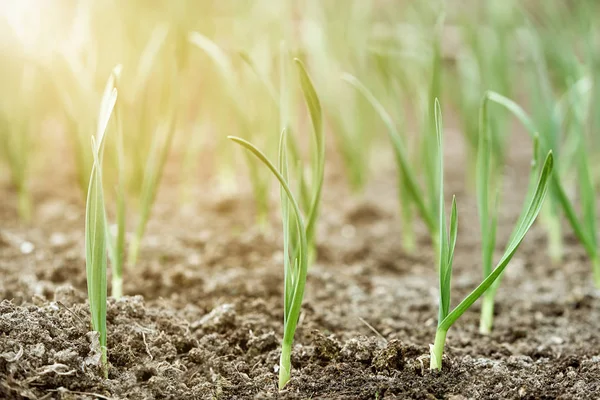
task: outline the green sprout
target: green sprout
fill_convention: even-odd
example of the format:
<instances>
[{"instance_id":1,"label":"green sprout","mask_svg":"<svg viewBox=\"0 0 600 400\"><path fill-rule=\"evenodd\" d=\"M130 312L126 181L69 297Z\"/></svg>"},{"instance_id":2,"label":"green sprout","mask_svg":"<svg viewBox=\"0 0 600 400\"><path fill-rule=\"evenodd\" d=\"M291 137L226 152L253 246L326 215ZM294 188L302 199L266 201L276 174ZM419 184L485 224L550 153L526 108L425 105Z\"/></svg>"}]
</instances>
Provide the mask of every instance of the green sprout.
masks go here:
<instances>
[{"instance_id":1,"label":"green sprout","mask_svg":"<svg viewBox=\"0 0 600 400\"><path fill-rule=\"evenodd\" d=\"M236 74L232 61L224 51L213 41L207 37L197 32L192 32L189 36L189 41L196 46L205 52L217 68L221 80L225 86L225 92L226 98L232 102L234 114L237 118L239 126L243 133L242 135L251 140L255 138L252 130L251 117L248 113L240 97L239 80ZM262 225L266 224L269 205L269 190L267 177L261 174L257 164L249 155L247 159L249 174L255 198L258 222ZM260 77L253 62L248 55L242 54L241 57L254 71L256 75ZM224 160L228 157L219 157ZM226 176L231 175L225 172Z\"/></svg>"},{"instance_id":2,"label":"green sprout","mask_svg":"<svg viewBox=\"0 0 600 400\"><path fill-rule=\"evenodd\" d=\"M370 90L355 77L349 74L344 74L342 79L357 89L369 102L383 121L387 129L389 137L392 143L399 176L399 192L401 195L401 199L409 199L416 208L423 221L424 221L429 232L433 243L436 247L438 243L436 216L435 212L432 208L428 206L426 197L419 185L416 173L411 165L403 139L396 127L392 118L381 103L377 100ZM412 229L403 232L403 236L408 236L406 248L410 249L410 244L414 242L414 233ZM434 197L434 192L429 194ZM406 216L406 210L402 214ZM401 204L406 203L401 200ZM403 193L407 194L405 197Z\"/></svg>"},{"instance_id":3,"label":"green sprout","mask_svg":"<svg viewBox=\"0 0 600 400\"><path fill-rule=\"evenodd\" d=\"M278 91L268 78L261 74L257 66L254 62L247 54L241 53L240 56L258 78L264 87L275 107L279 111L280 121L279 130L288 132L287 137L287 144L292 160L300 160L300 148L294 136L291 122L292 116L290 111L292 108L293 98L289 82L290 57L285 42L280 42L279 73L280 83ZM308 215L312 207L311 191L310 187L317 187L319 183L320 170L323 168L324 154L324 147L312 152L312 163L311 167L312 173L311 178L307 177L306 169L298 162L294 162L291 167L298 181L299 205L302 211ZM308 242L309 248L309 255L314 255L314 247L315 235L311 235L312 239ZM265 196L268 187L264 186ZM250 173L256 175L251 168ZM308 180L313 180L310 184Z\"/></svg>"},{"instance_id":4,"label":"green sprout","mask_svg":"<svg viewBox=\"0 0 600 400\"><path fill-rule=\"evenodd\" d=\"M577 181L579 185L579 194L581 217L577 218L575 212L575 208L565 191L561 181L557 181L557 192L560 203L574 231L586 250L592 262L594 280L596 287L600 288L600 253L598 249L596 202L596 198L592 164L588 151L588 145L584 132L584 109L579 91L571 89L568 93L572 106L572 114L573 136L576 140L576 149L573 157L576 161Z\"/></svg>"},{"instance_id":5,"label":"green sprout","mask_svg":"<svg viewBox=\"0 0 600 400\"><path fill-rule=\"evenodd\" d=\"M137 163L142 163L143 167L141 175L137 179L141 180L138 205L139 211L137 223L134 233L130 241L127 256L128 266L134 266L137 262L139 254L141 241L146 229L155 200L176 130L178 113L179 109L175 100L178 93L179 83L175 71L167 71L163 89L168 92L163 94L163 107L167 115L161 115L151 137L150 146L145 160L138 158ZM144 121L140 119L140 126L145 127Z\"/></svg>"},{"instance_id":6,"label":"green sprout","mask_svg":"<svg viewBox=\"0 0 600 400\"><path fill-rule=\"evenodd\" d=\"M439 210L439 272L439 302L438 325L436 332L434 344L430 346L430 370L441 370L444 347L448 330L464 312L468 309L494 284L504 271L535 220L541 209L549 187L549 181L553 167L553 158L551 150L548 154L541 170L534 194L524 205L523 211L504 253L497 265L477 287L450 312L452 267L457 234L458 218L455 199L453 199L449 233L446 227L443 184L443 132L441 111L438 100L435 104L435 120L438 148L437 154L438 160Z\"/></svg>"},{"instance_id":7,"label":"green sprout","mask_svg":"<svg viewBox=\"0 0 600 400\"><path fill-rule=\"evenodd\" d=\"M107 222L102 183L102 164L105 135L117 97L117 90L113 89L106 91L101 103L96 135L92 137L92 150L94 161L92 167L86 204L85 233L87 284L92 326L93 330L99 333L99 338L101 350L101 367L106 378L107 376L107 335L106 320L107 298L107 241L108 235Z\"/></svg>"},{"instance_id":8,"label":"green sprout","mask_svg":"<svg viewBox=\"0 0 600 400\"><path fill-rule=\"evenodd\" d=\"M118 101L113 108L113 118L115 122L117 132L116 137L117 170L118 178L116 193L117 198L116 217L116 223L117 231L113 238L109 229L108 246L109 255L112 267L112 277L111 294L115 299L119 299L123 294L123 266L125 259L126 217L126 195L125 164L124 143L122 122L119 109ZM105 89L104 97L114 89L119 89L118 81L122 68L121 64L114 68L110 78Z\"/></svg>"},{"instance_id":9,"label":"green sprout","mask_svg":"<svg viewBox=\"0 0 600 400\"><path fill-rule=\"evenodd\" d=\"M595 195L591 165L587 151L587 145L582 130L582 111L575 107L576 135L576 145L575 157L578 176L579 190L582 209L581 217L578 217L574 203L569 197L564 187L560 174L556 173L552 175L551 186L551 197L560 206L577 238L583 246L591 261L592 265L594 280L596 287L600 287L600 253L598 249L597 230L597 221L595 211ZM525 126L530 135L534 136L538 131L536 125L523 108L513 101L494 92L488 94L490 100L506 108ZM553 118L560 119L560 115L565 114L560 109L569 105L579 105L577 98L579 89L586 89L575 83L573 89L569 91L565 102L558 102L563 107L558 107ZM539 139L541 149L546 149L550 146L548 137L543 135Z\"/></svg>"},{"instance_id":10,"label":"green sprout","mask_svg":"<svg viewBox=\"0 0 600 400\"><path fill-rule=\"evenodd\" d=\"M18 201L18 215L25 222L30 222L32 210L31 196L28 184L32 149L31 131L34 124L31 115L35 115L35 96L36 76L37 72L35 66L31 64L26 64L23 69L17 92L22 98L22 103L16 109L14 99L10 98L6 105L7 110L2 110L0 116L0 151L8 163L11 175L11 183L16 189Z\"/></svg>"},{"instance_id":11,"label":"green sprout","mask_svg":"<svg viewBox=\"0 0 600 400\"><path fill-rule=\"evenodd\" d=\"M511 60L507 55L515 52L511 47L513 42L515 19L513 15L514 5L506 6L489 3L483 6L483 10L491 24L491 28L486 25L482 25L478 19L465 20L462 26L463 36L467 44L466 49L458 58L460 78L456 88L461 108L464 127L463 131L468 145L468 162L474 167L476 160L475 155L478 151L478 119L473 117L478 115L480 104L480 94L484 88L490 88L505 95L510 95L512 91L513 71ZM489 116L488 126L496 170L500 175L506 156L506 145L508 138L506 127L506 117L502 115ZM477 178L469 175L469 184ZM477 168L469 168L470 172ZM508 5L513 1L506 1Z\"/></svg>"},{"instance_id":12,"label":"green sprout","mask_svg":"<svg viewBox=\"0 0 600 400\"><path fill-rule=\"evenodd\" d=\"M161 179L176 129L176 115L174 114L165 120L161 121L157 127L154 133L149 154L146 161L140 195L139 212L137 224L134 233L129 244L128 253L128 265L133 266L136 264L138 259L141 241L146 229L154 201L155 201Z\"/></svg>"},{"instance_id":13,"label":"green sprout","mask_svg":"<svg viewBox=\"0 0 600 400\"><path fill-rule=\"evenodd\" d=\"M133 193L140 195L147 171L149 154L156 139L157 131L149 133L157 125L153 115L158 111L154 108L158 102L154 96L149 95L156 81L152 79L154 74L159 74L163 77L169 77L169 72L164 69L157 72L160 60L171 60L170 55L165 54L169 32L169 28L166 24L162 23L156 25L152 30L138 58L134 76L126 81L130 84L125 86L125 78L120 88L121 94L121 123L128 139L124 144L130 162L129 169L128 184Z\"/></svg>"},{"instance_id":14,"label":"green sprout","mask_svg":"<svg viewBox=\"0 0 600 400\"><path fill-rule=\"evenodd\" d=\"M500 181L497 179L502 175L492 169L494 168L492 147L494 142L490 128L488 108L489 100L489 93L486 94L481 102L480 110L478 147L476 171L476 183L477 203L479 216L482 245L482 260L483 278L489 276L493 270L493 259L496 241ZM484 294L482 301L480 324L480 333L489 334L492 329L494 313L495 296L501 281L502 274ZM536 178L539 174L539 135L535 134L533 138L533 156L528 187L526 197L526 201L530 200L535 188ZM490 199L490 193L494 195Z\"/></svg>"},{"instance_id":15,"label":"green sprout","mask_svg":"<svg viewBox=\"0 0 600 400\"><path fill-rule=\"evenodd\" d=\"M304 217L296 197L290 188L288 141L286 129L282 130L279 141L279 168L275 167L262 152L246 140L229 135L229 139L241 145L253 154L274 174L281 186L281 208L283 227L284 249L284 332L279 371L279 388L283 389L291 377L291 356L293 340L297 326L301 308L310 258L309 253L309 245L314 237L324 175L324 142L322 122L322 113L319 99L310 78L301 62L295 59L302 89L312 122L315 146L314 150L317 169L311 190L311 208Z\"/></svg>"},{"instance_id":16,"label":"green sprout","mask_svg":"<svg viewBox=\"0 0 600 400\"><path fill-rule=\"evenodd\" d=\"M369 107L364 98L358 93L347 93L351 89L337 79L341 69L348 68L355 73L374 78L368 82L370 86L378 75L371 70L369 47L371 39L371 29L376 7L370 2L353 0L345 2L345 7L336 7L335 3L313 0L304 4L308 20L314 21L314 35L309 34L301 35L301 43L311 63L319 73L315 78L318 86L322 88L321 98L326 110L324 117L331 126L331 132L342 161L347 182L353 192L358 193L363 190L369 176L370 152L374 136L373 114L363 112L365 106ZM353 29L340 29L340 25L351 25ZM346 43L353 43L348 47Z\"/></svg>"}]
</instances>

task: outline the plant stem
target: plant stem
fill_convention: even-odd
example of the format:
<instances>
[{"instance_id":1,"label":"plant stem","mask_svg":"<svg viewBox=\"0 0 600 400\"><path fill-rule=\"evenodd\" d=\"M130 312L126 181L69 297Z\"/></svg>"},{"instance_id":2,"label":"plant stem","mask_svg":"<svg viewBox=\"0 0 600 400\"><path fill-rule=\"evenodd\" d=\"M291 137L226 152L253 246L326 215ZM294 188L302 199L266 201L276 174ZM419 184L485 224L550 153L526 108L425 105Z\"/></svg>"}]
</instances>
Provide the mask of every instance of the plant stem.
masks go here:
<instances>
[{"instance_id":1,"label":"plant stem","mask_svg":"<svg viewBox=\"0 0 600 400\"><path fill-rule=\"evenodd\" d=\"M562 234L562 230L560 220L554 210L550 209L548 213L546 222L548 233L548 249L550 257L553 262L558 263L562 259L563 251Z\"/></svg>"},{"instance_id":2,"label":"plant stem","mask_svg":"<svg viewBox=\"0 0 600 400\"><path fill-rule=\"evenodd\" d=\"M280 361L279 372L279 388L281 391L290 379L291 373L291 358L292 344L292 340L284 337L282 344L282 349Z\"/></svg>"},{"instance_id":3,"label":"plant stem","mask_svg":"<svg viewBox=\"0 0 600 400\"><path fill-rule=\"evenodd\" d=\"M447 332L448 331L438 328L436 332L435 341L433 345L430 345L430 370L441 370L442 366L442 361L443 353Z\"/></svg>"},{"instance_id":4,"label":"plant stem","mask_svg":"<svg viewBox=\"0 0 600 400\"><path fill-rule=\"evenodd\" d=\"M440 239L438 236L432 235L431 236L431 244L433 249L433 253L437 258L440 253L441 249ZM435 266L436 272L439 272L439 266L437 262L436 261Z\"/></svg>"},{"instance_id":5,"label":"plant stem","mask_svg":"<svg viewBox=\"0 0 600 400\"><path fill-rule=\"evenodd\" d=\"M490 334L492 330L494 313L495 299L494 292L491 287L484 295L482 300L482 304L480 322L480 333L484 335Z\"/></svg>"},{"instance_id":6,"label":"plant stem","mask_svg":"<svg viewBox=\"0 0 600 400\"><path fill-rule=\"evenodd\" d=\"M129 247L128 254L128 266L133 267L134 267L137 262L139 251L140 239L137 234L132 237Z\"/></svg>"},{"instance_id":7,"label":"plant stem","mask_svg":"<svg viewBox=\"0 0 600 400\"><path fill-rule=\"evenodd\" d=\"M116 269L115 267L112 279L112 296L116 299L120 299L123 295L123 279L122 274L118 274L116 273Z\"/></svg>"}]
</instances>

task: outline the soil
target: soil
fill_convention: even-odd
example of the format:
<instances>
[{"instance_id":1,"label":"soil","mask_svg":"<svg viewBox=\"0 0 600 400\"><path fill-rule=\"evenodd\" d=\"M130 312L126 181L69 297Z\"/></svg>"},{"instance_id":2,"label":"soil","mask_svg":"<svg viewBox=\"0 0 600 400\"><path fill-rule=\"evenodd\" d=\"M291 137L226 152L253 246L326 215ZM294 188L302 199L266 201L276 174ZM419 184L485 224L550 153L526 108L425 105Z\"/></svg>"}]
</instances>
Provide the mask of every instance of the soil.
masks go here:
<instances>
[{"instance_id":1,"label":"soil","mask_svg":"<svg viewBox=\"0 0 600 400\"><path fill-rule=\"evenodd\" d=\"M83 250L84 207L71 179L72 171L58 169L51 179L43 176L32 183L36 212L33 224L22 224L17 217L15 193L4 183L0 191L0 399L365 399L597 399L600 395L600 296L591 283L591 269L583 251L570 233L566 232L564 261L555 265L547 257L545 231L539 223L534 226L506 272L498 296L494 332L486 337L478 333L479 302L466 312L449 331L442 372L429 372L429 343L433 342L437 319L435 260L423 226L417 225L418 245L413 255L402 252L394 165L385 147L378 154L377 173L361 196L348 191L335 154L330 158L318 235L318 258L309 273L306 295L292 357L292 379L283 392L277 389L277 370L282 332L282 254L276 196L268 229L255 226L251 194L245 185L236 197L224 197L209 181L199 184L192 203L182 207L177 198L178 189L172 173L165 180L145 237L139 265L125 272L125 298L108 303L109 377L105 380L98 369L97 337L90 333ZM458 195L459 231L453 286L454 305L481 281L478 224L473 194L465 186L464 154L456 133L447 139L446 193ZM511 155L500 214L499 255L521 208L529 156L525 142Z\"/></svg>"}]
</instances>

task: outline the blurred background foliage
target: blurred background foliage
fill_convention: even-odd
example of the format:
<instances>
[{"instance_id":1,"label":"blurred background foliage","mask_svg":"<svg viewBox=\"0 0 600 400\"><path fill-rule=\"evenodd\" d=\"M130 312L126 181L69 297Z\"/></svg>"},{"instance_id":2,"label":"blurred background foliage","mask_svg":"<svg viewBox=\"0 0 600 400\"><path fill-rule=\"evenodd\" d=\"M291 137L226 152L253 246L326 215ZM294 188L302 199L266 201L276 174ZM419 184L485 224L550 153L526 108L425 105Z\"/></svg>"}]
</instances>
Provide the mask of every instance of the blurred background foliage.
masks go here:
<instances>
[{"instance_id":1,"label":"blurred background foliage","mask_svg":"<svg viewBox=\"0 0 600 400\"><path fill-rule=\"evenodd\" d=\"M123 118L128 194L139 197L145 169L162 122L176 120L176 131L170 157L178 161L182 202L189 201L194 184L207 179L225 191L233 191L253 168L241 168L240 151L226 142L226 135L245 136L274 156L280 124L277 98L282 41L292 56L301 58L307 65L323 104L327 134L344 164L349 186L359 193L373 170L373 151L381 151L380 142L389 148L382 124L365 100L339 78L346 71L360 78L385 106L405 135L415 164L424 172L428 159L421 154L426 145L432 96L439 96L456 119L465 139L467 160L473 166L477 144L478 108L484 91L490 89L518 100L548 129L554 104L570 85L586 76L593 86L591 127L600 125L600 39L595 17L599 15L600 2L592 0L483 1L315 0L125 0L2 0L0 8L0 176L19 192L21 214L29 215L28 185L32 175L51 179L55 168L47 163L48 155L59 153L61 162L68 165L74 182L85 192L91 163L90 144L104 82L115 64L123 64L119 87L119 109ZM500 166L506 156L510 125L507 114L493 113L492 124L495 158ZM190 32L197 32L214 43L226 55L230 68L228 76L208 53L189 41ZM292 88L291 122L301 137L309 137L306 114L297 86ZM109 137L105 175L108 183L116 181L114 144ZM596 149L600 144L597 134L592 139Z\"/></svg>"}]
</instances>

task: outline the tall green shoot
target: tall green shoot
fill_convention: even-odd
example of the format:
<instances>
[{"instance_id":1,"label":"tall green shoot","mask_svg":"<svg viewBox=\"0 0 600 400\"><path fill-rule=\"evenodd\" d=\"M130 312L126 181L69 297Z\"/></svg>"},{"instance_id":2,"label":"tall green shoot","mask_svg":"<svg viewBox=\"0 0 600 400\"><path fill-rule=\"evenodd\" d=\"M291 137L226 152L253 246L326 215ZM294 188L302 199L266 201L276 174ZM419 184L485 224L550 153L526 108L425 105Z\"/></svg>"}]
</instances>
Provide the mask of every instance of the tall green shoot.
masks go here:
<instances>
[{"instance_id":1,"label":"tall green shoot","mask_svg":"<svg viewBox=\"0 0 600 400\"><path fill-rule=\"evenodd\" d=\"M113 118L115 122L116 130L116 140L115 144L117 157L117 170L118 178L116 190L116 232L113 236L109 229L108 245L109 255L112 268L112 278L111 293L114 298L119 299L123 294L123 267L125 260L126 218L126 187L125 164L123 129L120 111L119 102L116 102L113 111ZM113 69L110 79L105 89L104 97L106 97L108 92L119 88L119 77L123 66L119 65Z\"/></svg>"},{"instance_id":2,"label":"tall green shoot","mask_svg":"<svg viewBox=\"0 0 600 400\"><path fill-rule=\"evenodd\" d=\"M400 193L406 192L409 198L424 222L430 234L432 242L436 247L438 244L438 229L435 215L432 209L428 204L427 198L420 187L418 181L417 176L409 160L404 140L398 131L392 118L381 103L377 100L370 90L355 77L349 74L344 74L342 79L357 89L368 101L385 124L391 141L398 170L400 187L399 188ZM414 231L403 232L404 235L414 235ZM432 197L435 193L428 193ZM410 239L409 244L414 241Z\"/></svg>"},{"instance_id":3,"label":"tall green shoot","mask_svg":"<svg viewBox=\"0 0 600 400\"><path fill-rule=\"evenodd\" d=\"M158 80L152 79L162 60L171 60L171 54L165 54L170 30L166 23L156 24L150 33L137 60L137 64L132 78L122 80L121 89L121 124L127 136L124 142L125 150L128 155L128 177L127 182L130 190L136 195L140 196L147 169L148 158L157 134L156 125L162 122L155 118L157 111L155 107L157 103L156 98L150 95L153 85ZM163 69L160 75L164 78L169 77L169 72Z\"/></svg>"},{"instance_id":4,"label":"tall green shoot","mask_svg":"<svg viewBox=\"0 0 600 400\"><path fill-rule=\"evenodd\" d=\"M142 171L140 176L136 172L135 179L142 181L139 190L138 217L134 233L129 243L127 258L128 266L134 266L137 262L142 238L145 232L156 197L168 156L170 152L177 126L177 121L179 110L178 98L180 86L177 71L175 65L162 72L165 76L162 86L159 107L159 114L156 125L152 128L148 127L144 116L147 111L147 106L142 105L142 114L137 121L138 125L133 127L144 132L150 132L150 146L145 156L145 160L138 156L136 162L136 169Z\"/></svg>"},{"instance_id":5,"label":"tall green shoot","mask_svg":"<svg viewBox=\"0 0 600 400\"><path fill-rule=\"evenodd\" d=\"M496 242L497 214L498 187L494 184L492 170L492 166L491 137L488 124L488 103L485 96L480 107L479 130L476 171L476 184L477 202L480 224L482 258L483 278L489 276L492 271L493 265L493 259ZM494 300L491 289L486 292L483 298L481 316L480 331L485 334L490 332L493 318ZM490 204L489 191L495 191L496 193L494 204Z\"/></svg>"},{"instance_id":6,"label":"tall green shoot","mask_svg":"<svg viewBox=\"0 0 600 400\"><path fill-rule=\"evenodd\" d=\"M556 173L552 175L551 185L552 189L551 193L554 200L560 207L564 213L575 235L583 246L591 260L595 285L600 288L600 252L598 248L597 233L597 223L592 205L596 203L590 163L588 159L585 138L581 132L577 132L579 137L576 155L580 196L582 200L583 211L582 216L578 217L574 203L569 197L563 185L560 174ZM488 95L490 100L501 105L511 112L525 127L532 137L539 131L531 117L516 102L491 91ZM546 136L542 134L539 139L540 149L547 149L550 145ZM576 111L575 116L579 120L578 125L582 126L580 111ZM569 96L580 96L575 89ZM566 105L580 104L575 101L568 101ZM557 111L558 115L563 113Z\"/></svg>"},{"instance_id":7,"label":"tall green shoot","mask_svg":"<svg viewBox=\"0 0 600 400\"><path fill-rule=\"evenodd\" d=\"M93 330L99 333L99 339L101 350L101 365L105 378L108 374L107 367L107 335L106 320L107 298L107 239L109 235L107 229L106 214L102 184L102 164L105 135L117 97L117 92L114 88L105 94L101 102L96 135L92 137L92 152L94 161L92 167L86 203L85 235L86 257L86 269L88 293L92 326Z\"/></svg>"},{"instance_id":8,"label":"tall green shoot","mask_svg":"<svg viewBox=\"0 0 600 400\"><path fill-rule=\"evenodd\" d=\"M479 123L479 134L476 173L476 184L477 202L480 224L483 278L489 276L493 270L493 260L496 240L500 186L502 182L498 179L502 175L493 170L496 165L493 161L493 156L497 154L492 151L493 139L490 128L488 112L490 93L486 93L481 101ZM480 324L480 333L489 334L492 330L494 314L495 296L501 281L502 274L485 293L482 300ZM536 178L539 174L540 165L539 154L539 135L535 134L533 138L533 154L529 182L526 197L526 201L530 200L535 188Z\"/></svg>"},{"instance_id":9,"label":"tall green shoot","mask_svg":"<svg viewBox=\"0 0 600 400\"><path fill-rule=\"evenodd\" d=\"M250 117L246 112L241 100L238 86L239 82L230 58L216 43L207 37L197 32L192 32L189 36L189 41L197 47L204 51L215 65L222 81L226 97L232 102L234 114L236 117L243 136L253 139L253 135ZM255 198L258 221L263 225L266 223L269 203L268 192L268 186L266 177L260 173L259 169L255 161L248 156L247 159L249 174ZM243 58L250 66L254 68L252 61L247 55Z\"/></svg>"},{"instance_id":10,"label":"tall green shoot","mask_svg":"<svg viewBox=\"0 0 600 400\"><path fill-rule=\"evenodd\" d=\"M31 196L29 188L29 164L31 163L32 143L31 137L35 119L35 110L33 109L35 102L36 71L34 65L24 64L17 90L18 97L12 97L7 101L6 108L0 116L0 148L9 165L11 182L16 189L17 197L17 208L19 216L24 222L30 222L32 211ZM22 103L16 108L18 98Z\"/></svg>"},{"instance_id":11,"label":"tall green shoot","mask_svg":"<svg viewBox=\"0 0 600 400\"><path fill-rule=\"evenodd\" d=\"M457 219L456 204L453 199L449 233L446 229L443 188L443 161L442 157L443 139L443 127L440 107L437 100L435 106L436 130L438 141L439 199L439 236L440 240L439 253L439 301L438 324L434 344L430 346L430 370L441 370L444 347L448 330L464 312L472 306L494 283L503 273L540 211L548 191L549 181L553 167L553 158L551 150L548 154L541 170L534 194L530 200L526 201L520 218L502 257L496 266L477 288L476 288L451 311L451 284L452 266L457 234Z\"/></svg>"},{"instance_id":12,"label":"tall green shoot","mask_svg":"<svg viewBox=\"0 0 600 400\"><path fill-rule=\"evenodd\" d=\"M129 266L134 266L137 262L142 238L144 234L157 193L167 159L176 129L176 114L174 113L166 119L161 121L155 130L147 160L145 166L140 196L139 212L137 224L134 233L129 244L127 258Z\"/></svg>"},{"instance_id":13,"label":"tall green shoot","mask_svg":"<svg viewBox=\"0 0 600 400\"><path fill-rule=\"evenodd\" d=\"M274 174L281 186L281 205L283 226L284 248L284 332L279 370L279 388L283 389L290 379L291 373L291 356L293 340L297 326L304 294L307 273L310 260L309 251L309 245L314 237L324 175L324 143L321 106L312 82L301 62L296 60L300 83L311 118L313 128L315 145L314 149L317 171L312 181L310 209L304 216L296 197L290 188L288 139L286 129L282 130L279 141L279 168L275 167L261 151L244 139L230 136L229 139L239 144L248 150L255 156Z\"/></svg>"}]
</instances>

